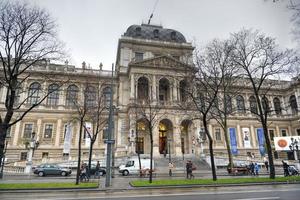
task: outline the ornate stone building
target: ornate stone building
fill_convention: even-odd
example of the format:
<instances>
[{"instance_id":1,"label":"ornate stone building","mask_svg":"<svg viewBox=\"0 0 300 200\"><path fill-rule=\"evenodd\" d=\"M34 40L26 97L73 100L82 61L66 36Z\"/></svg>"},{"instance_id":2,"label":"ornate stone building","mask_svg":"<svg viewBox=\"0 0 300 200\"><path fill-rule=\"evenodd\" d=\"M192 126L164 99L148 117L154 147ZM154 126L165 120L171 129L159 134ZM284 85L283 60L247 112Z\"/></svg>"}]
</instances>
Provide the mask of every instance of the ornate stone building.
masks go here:
<instances>
[{"instance_id":1,"label":"ornate stone building","mask_svg":"<svg viewBox=\"0 0 300 200\"><path fill-rule=\"evenodd\" d=\"M154 157L160 157L169 152L174 156L191 155L198 155L207 153L207 142L200 137L202 129L200 120L193 120L192 111L181 109L178 105L184 102L186 97L182 89L188 84L184 75L187 69L192 66L192 56L194 48L180 32L158 26L141 24L143 25L131 25L119 40L117 52L116 65L113 78L113 101L115 106L114 119L115 155L121 157L135 154L138 150L142 154L150 154L150 142L144 121L135 117L135 100L149 99L152 105L158 105L163 106L154 129ZM7 156L8 161L18 161L26 159L27 151L24 145L24 141L29 138L32 132L36 132L40 144L34 155L34 160L39 161L43 160L51 161L64 159L63 149L67 123L72 122L72 135L70 156L73 160L77 158L79 123L76 119L76 111L72 105L74 97L80 102L84 101L83 96L84 86L87 81L97 92L96 87L109 101L111 71L88 69L84 63L81 69L67 64L63 65L51 64L47 62L31 70L32 75L23 85L24 92L17 97L19 102L33 91L39 91L27 99L27 104L32 104L42 95L43 91L55 90L58 86L56 82L50 82L39 77L41 73L46 74L55 73L59 75L58 81L69 79L68 83L63 85L58 91L51 94L36 108L26 116L23 120L12 127L9 132ZM296 80L279 82L277 87L271 90L267 96L270 107L274 108L269 118L270 123L269 128L270 137L300 135L300 116L298 110L298 103L300 96L300 82ZM230 117L228 126L236 141L237 155L245 156L251 154L260 155L259 147L258 130L262 127L255 117L245 108L255 109L255 100L249 87L242 85L243 90L239 96L232 100L232 105L238 111ZM213 120L209 125L209 129L213 137L216 155L226 155L226 148L224 138L221 127ZM103 159L106 153L104 141L105 135L105 129L98 137L94 147L93 159ZM4 104L6 92L5 88L0 89L0 109L4 111ZM88 150L88 143L84 137L83 148L83 157L87 160ZM293 154L282 154L274 156L289 157ZM104 117L108 117L108 113L104 113ZM136 129L139 133L136 138Z\"/></svg>"}]
</instances>

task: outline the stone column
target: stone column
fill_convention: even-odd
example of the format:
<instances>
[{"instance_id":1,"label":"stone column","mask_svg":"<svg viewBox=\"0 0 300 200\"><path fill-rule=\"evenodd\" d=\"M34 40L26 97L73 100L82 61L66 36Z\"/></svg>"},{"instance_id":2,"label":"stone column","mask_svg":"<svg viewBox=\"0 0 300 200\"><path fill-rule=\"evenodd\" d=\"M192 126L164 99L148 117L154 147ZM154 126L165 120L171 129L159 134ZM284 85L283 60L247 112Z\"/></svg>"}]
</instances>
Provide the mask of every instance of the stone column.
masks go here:
<instances>
[{"instance_id":1,"label":"stone column","mask_svg":"<svg viewBox=\"0 0 300 200\"><path fill-rule=\"evenodd\" d=\"M40 137L43 138L42 131L42 119L39 118L37 121L37 130L36 128L37 141L40 141Z\"/></svg>"},{"instance_id":2,"label":"stone column","mask_svg":"<svg viewBox=\"0 0 300 200\"><path fill-rule=\"evenodd\" d=\"M291 126L289 124L288 129L287 137L288 136L292 136L293 135Z\"/></svg>"},{"instance_id":3,"label":"stone column","mask_svg":"<svg viewBox=\"0 0 300 200\"><path fill-rule=\"evenodd\" d=\"M177 101L178 100L177 87L177 81L178 80L174 79L173 84L173 101Z\"/></svg>"},{"instance_id":4,"label":"stone column","mask_svg":"<svg viewBox=\"0 0 300 200\"><path fill-rule=\"evenodd\" d=\"M255 129L253 125L250 126L251 136L252 146L253 148L257 148L258 147L257 144L257 139Z\"/></svg>"},{"instance_id":5,"label":"stone column","mask_svg":"<svg viewBox=\"0 0 300 200\"><path fill-rule=\"evenodd\" d=\"M152 80L152 99L154 102L157 101L157 94L156 81L156 77L157 76L153 75Z\"/></svg>"},{"instance_id":6,"label":"stone column","mask_svg":"<svg viewBox=\"0 0 300 200\"><path fill-rule=\"evenodd\" d=\"M275 136L280 137L281 136L279 126L277 124L276 129L276 131Z\"/></svg>"},{"instance_id":7,"label":"stone column","mask_svg":"<svg viewBox=\"0 0 300 200\"><path fill-rule=\"evenodd\" d=\"M21 122L17 122L19 123L16 123L15 128L13 140L13 146L17 146L19 137L20 137L21 133L20 128Z\"/></svg>"},{"instance_id":8,"label":"stone column","mask_svg":"<svg viewBox=\"0 0 300 200\"><path fill-rule=\"evenodd\" d=\"M175 155L179 157L180 156L182 156L181 143L181 133L179 120L176 116L174 125L173 142L173 146L175 147L174 152Z\"/></svg>"},{"instance_id":9,"label":"stone column","mask_svg":"<svg viewBox=\"0 0 300 200\"><path fill-rule=\"evenodd\" d=\"M63 120L59 119L57 121L56 133L55 142L55 147L59 147L60 141L61 129L62 121Z\"/></svg>"},{"instance_id":10,"label":"stone column","mask_svg":"<svg viewBox=\"0 0 300 200\"><path fill-rule=\"evenodd\" d=\"M243 148L243 144L242 139L243 137L242 136L241 129L239 124L237 124L237 128L236 126L237 130L237 132L238 146L239 148Z\"/></svg>"},{"instance_id":11,"label":"stone column","mask_svg":"<svg viewBox=\"0 0 300 200\"><path fill-rule=\"evenodd\" d=\"M159 149L159 130L158 125L156 125L153 130L153 157L158 157L160 156Z\"/></svg>"},{"instance_id":12,"label":"stone column","mask_svg":"<svg viewBox=\"0 0 300 200\"><path fill-rule=\"evenodd\" d=\"M63 87L62 88L59 92L59 98L58 105L61 106L65 105L66 103L66 92L67 88Z\"/></svg>"},{"instance_id":13,"label":"stone column","mask_svg":"<svg viewBox=\"0 0 300 200\"><path fill-rule=\"evenodd\" d=\"M134 74L131 74L130 83L130 98L133 99L134 99L135 95L135 85L134 80L135 82L134 78Z\"/></svg>"},{"instance_id":14,"label":"stone column","mask_svg":"<svg viewBox=\"0 0 300 200\"><path fill-rule=\"evenodd\" d=\"M2 94L0 96L1 97L0 102L5 103L6 98L7 88L6 87L2 87Z\"/></svg>"}]
</instances>

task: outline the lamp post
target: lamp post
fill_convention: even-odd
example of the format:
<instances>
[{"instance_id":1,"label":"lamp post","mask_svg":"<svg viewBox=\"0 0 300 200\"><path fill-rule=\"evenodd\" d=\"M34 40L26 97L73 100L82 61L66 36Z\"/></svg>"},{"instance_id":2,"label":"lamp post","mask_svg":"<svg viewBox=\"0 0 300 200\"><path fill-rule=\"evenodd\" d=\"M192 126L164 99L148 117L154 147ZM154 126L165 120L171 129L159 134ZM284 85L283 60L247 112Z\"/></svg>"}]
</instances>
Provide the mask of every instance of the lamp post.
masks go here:
<instances>
[{"instance_id":1,"label":"lamp post","mask_svg":"<svg viewBox=\"0 0 300 200\"><path fill-rule=\"evenodd\" d=\"M34 132L32 132L30 141L26 148L28 149L27 156L27 160L26 164L25 171L26 174L30 174L31 172L32 164L32 160L34 152L34 150L36 150L37 149L39 145L39 141L36 141L35 137L36 133Z\"/></svg>"},{"instance_id":2,"label":"lamp post","mask_svg":"<svg viewBox=\"0 0 300 200\"><path fill-rule=\"evenodd\" d=\"M290 150L293 151L294 155L294 158L297 163L296 163L298 170L299 168L299 162L296 161L298 161L298 157L297 152L299 150L299 146L297 145L299 145L299 141L295 138L292 137L291 140L291 142L289 146Z\"/></svg>"},{"instance_id":3,"label":"lamp post","mask_svg":"<svg viewBox=\"0 0 300 200\"><path fill-rule=\"evenodd\" d=\"M170 138L167 139L168 143L168 147L169 159L169 175L171 178L172 174L173 164L171 160L171 143L172 139Z\"/></svg>"}]
</instances>

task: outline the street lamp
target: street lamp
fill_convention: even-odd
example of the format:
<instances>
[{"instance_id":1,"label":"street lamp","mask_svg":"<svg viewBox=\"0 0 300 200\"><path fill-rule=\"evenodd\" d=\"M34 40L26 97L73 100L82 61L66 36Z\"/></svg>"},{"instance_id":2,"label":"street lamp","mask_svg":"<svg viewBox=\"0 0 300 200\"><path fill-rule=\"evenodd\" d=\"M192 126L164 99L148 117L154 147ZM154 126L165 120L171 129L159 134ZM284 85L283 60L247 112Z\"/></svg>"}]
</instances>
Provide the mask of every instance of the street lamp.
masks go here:
<instances>
[{"instance_id":1,"label":"street lamp","mask_svg":"<svg viewBox=\"0 0 300 200\"><path fill-rule=\"evenodd\" d=\"M297 145L299 145L299 141L296 139L292 137L291 140L291 142L289 146L290 150L293 151L294 155L295 162L296 161L298 161L298 157L297 152L299 150L299 146ZM299 163L297 163L297 167L299 170Z\"/></svg>"},{"instance_id":2,"label":"street lamp","mask_svg":"<svg viewBox=\"0 0 300 200\"><path fill-rule=\"evenodd\" d=\"M173 165L171 159L171 143L172 139L170 138L167 139L168 143L168 147L169 159L169 176L172 176L172 171Z\"/></svg>"},{"instance_id":3,"label":"street lamp","mask_svg":"<svg viewBox=\"0 0 300 200\"><path fill-rule=\"evenodd\" d=\"M39 140L38 142L35 138L36 133L34 132L32 132L30 141L29 142L28 144L27 142L26 149L28 149L27 158L26 166L25 169L25 173L30 174L32 166L32 159L34 154L34 150L36 150L37 149L39 145Z\"/></svg>"}]
</instances>

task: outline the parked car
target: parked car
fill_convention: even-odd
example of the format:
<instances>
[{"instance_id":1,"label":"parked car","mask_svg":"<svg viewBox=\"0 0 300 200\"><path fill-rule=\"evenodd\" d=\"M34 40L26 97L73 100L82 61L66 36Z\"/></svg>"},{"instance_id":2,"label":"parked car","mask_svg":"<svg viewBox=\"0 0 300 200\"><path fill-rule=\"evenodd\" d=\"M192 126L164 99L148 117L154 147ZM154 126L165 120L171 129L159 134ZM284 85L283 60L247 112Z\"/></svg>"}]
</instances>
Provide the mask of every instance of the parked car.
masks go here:
<instances>
[{"instance_id":1,"label":"parked car","mask_svg":"<svg viewBox=\"0 0 300 200\"><path fill-rule=\"evenodd\" d=\"M71 174L72 173L71 169L64 168L59 166L60 165L54 164L41 164L33 169L33 173L38 175L39 176L56 175L67 176Z\"/></svg>"},{"instance_id":2,"label":"parked car","mask_svg":"<svg viewBox=\"0 0 300 200\"><path fill-rule=\"evenodd\" d=\"M91 175L95 175L96 171L96 165L95 164L91 164L90 176ZM105 167L101 167L100 165L99 174L101 176L102 176L106 174L106 168Z\"/></svg>"}]
</instances>

